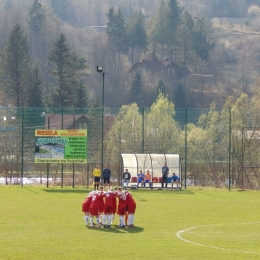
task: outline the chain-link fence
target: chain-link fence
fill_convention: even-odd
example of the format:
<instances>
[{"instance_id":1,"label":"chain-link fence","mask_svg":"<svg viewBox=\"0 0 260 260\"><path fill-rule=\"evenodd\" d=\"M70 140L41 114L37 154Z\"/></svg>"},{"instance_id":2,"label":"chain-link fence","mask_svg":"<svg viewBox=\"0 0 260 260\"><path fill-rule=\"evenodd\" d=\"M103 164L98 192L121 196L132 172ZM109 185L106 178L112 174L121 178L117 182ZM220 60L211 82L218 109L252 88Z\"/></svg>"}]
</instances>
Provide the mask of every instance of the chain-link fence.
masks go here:
<instances>
[{"instance_id":1,"label":"chain-link fence","mask_svg":"<svg viewBox=\"0 0 260 260\"><path fill-rule=\"evenodd\" d=\"M235 188L242 188L259 189L260 177L259 170L260 152L258 143L260 138L260 123L256 112L235 110L230 108L220 110L212 109L175 109L173 116L161 109L155 110L151 108L142 108L127 106L120 109L104 109L103 114L101 108L95 109L61 108L16 108L10 107L0 108L0 176L2 184L36 184L68 186L87 186L92 184L92 171L95 164L108 164L112 171L112 181L115 185L119 183L122 173L121 153L147 153L180 154L182 161L182 186L193 185ZM35 129L87 129L88 141L87 164L35 164ZM104 120L102 125L102 115Z\"/></svg>"}]
</instances>

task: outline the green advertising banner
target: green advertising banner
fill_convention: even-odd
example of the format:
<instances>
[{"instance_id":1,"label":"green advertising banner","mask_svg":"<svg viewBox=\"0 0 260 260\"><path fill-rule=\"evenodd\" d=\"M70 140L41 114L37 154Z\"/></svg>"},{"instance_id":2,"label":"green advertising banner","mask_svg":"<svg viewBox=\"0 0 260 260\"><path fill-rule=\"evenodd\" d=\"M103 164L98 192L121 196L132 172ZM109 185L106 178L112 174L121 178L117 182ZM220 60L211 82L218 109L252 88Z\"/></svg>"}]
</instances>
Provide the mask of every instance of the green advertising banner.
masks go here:
<instances>
[{"instance_id":1,"label":"green advertising banner","mask_svg":"<svg viewBox=\"0 0 260 260\"><path fill-rule=\"evenodd\" d=\"M87 130L46 130L36 129L35 132L35 163L76 163L78 164L87 162Z\"/></svg>"}]
</instances>

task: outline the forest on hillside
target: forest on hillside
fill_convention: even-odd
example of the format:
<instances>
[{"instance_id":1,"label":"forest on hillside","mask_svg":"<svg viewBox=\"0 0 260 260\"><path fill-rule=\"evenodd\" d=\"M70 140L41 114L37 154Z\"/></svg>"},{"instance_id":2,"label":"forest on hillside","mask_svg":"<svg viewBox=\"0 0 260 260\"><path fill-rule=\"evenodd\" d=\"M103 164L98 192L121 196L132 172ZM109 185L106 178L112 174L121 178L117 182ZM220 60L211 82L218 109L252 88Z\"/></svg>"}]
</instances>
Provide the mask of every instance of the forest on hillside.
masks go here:
<instances>
[{"instance_id":1,"label":"forest on hillside","mask_svg":"<svg viewBox=\"0 0 260 260\"><path fill-rule=\"evenodd\" d=\"M218 107L222 107L228 96L238 97L242 92L252 96L252 89L260 72L259 57L260 0L199 0L195 1L183 0L105 0L96 1L92 0L3 0L0 4L0 53L0 105L22 107L99 107L101 102L102 84L102 75L96 72L96 65L102 65L105 72L105 107L120 107L125 104L136 103L140 106L150 107L160 92L166 94L176 107L209 107L214 102ZM155 64L146 68L147 62Z\"/></svg>"}]
</instances>

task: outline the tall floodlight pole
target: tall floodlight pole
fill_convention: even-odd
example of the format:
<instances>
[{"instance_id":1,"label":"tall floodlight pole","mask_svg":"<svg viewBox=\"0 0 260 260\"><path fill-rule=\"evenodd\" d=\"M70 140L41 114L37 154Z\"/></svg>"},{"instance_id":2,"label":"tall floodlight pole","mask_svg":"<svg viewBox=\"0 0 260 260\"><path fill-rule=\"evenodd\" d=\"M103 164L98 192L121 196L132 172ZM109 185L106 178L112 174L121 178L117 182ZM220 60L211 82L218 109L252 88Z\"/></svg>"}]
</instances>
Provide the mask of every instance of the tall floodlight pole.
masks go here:
<instances>
[{"instance_id":1,"label":"tall floodlight pole","mask_svg":"<svg viewBox=\"0 0 260 260\"><path fill-rule=\"evenodd\" d=\"M101 137L102 141L101 146L101 171L103 171L104 159L104 86L105 72L103 72L103 66L99 65L97 67L97 71L98 73L102 73L103 82L102 83L102 114L101 116L102 120L102 124L101 129L102 127L102 133Z\"/></svg>"}]
</instances>

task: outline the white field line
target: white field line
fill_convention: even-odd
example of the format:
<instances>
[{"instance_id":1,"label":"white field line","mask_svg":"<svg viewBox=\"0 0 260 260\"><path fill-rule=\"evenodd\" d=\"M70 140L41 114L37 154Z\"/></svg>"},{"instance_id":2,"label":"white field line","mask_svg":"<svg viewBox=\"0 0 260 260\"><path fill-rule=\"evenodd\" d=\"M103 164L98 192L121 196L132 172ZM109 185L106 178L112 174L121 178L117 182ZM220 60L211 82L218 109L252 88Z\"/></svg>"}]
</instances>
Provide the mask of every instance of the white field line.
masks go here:
<instances>
[{"instance_id":1,"label":"white field line","mask_svg":"<svg viewBox=\"0 0 260 260\"><path fill-rule=\"evenodd\" d=\"M206 245L199 243L188 240L182 237L181 234L182 234L188 231L193 230L197 228L203 227L207 227L221 225L225 225L228 223L224 224L206 225L201 226L197 226L185 229L185 230L178 231L176 234L177 237L187 243L188 243L199 246L204 247L206 247L219 250L226 251L231 251L239 253L252 254L260 254L259 252L248 251L232 249L219 247L212 246ZM228 225L242 225L255 224L259 224L260 222L250 222L248 223L231 223Z\"/></svg>"}]
</instances>

